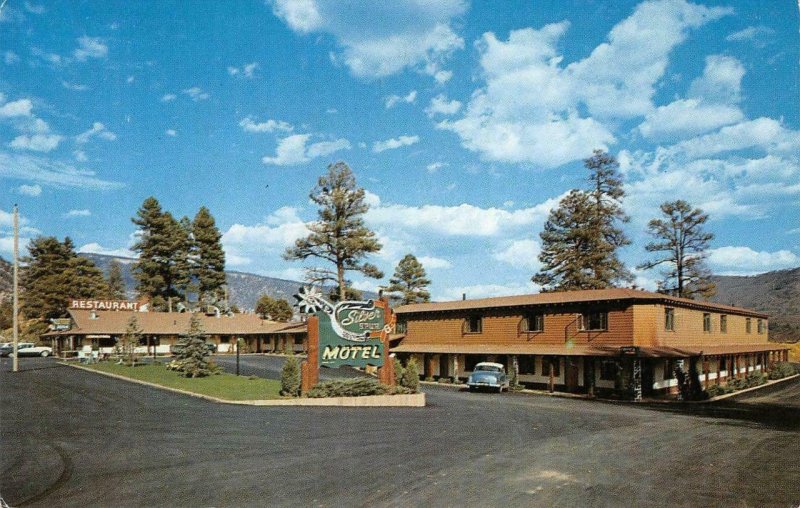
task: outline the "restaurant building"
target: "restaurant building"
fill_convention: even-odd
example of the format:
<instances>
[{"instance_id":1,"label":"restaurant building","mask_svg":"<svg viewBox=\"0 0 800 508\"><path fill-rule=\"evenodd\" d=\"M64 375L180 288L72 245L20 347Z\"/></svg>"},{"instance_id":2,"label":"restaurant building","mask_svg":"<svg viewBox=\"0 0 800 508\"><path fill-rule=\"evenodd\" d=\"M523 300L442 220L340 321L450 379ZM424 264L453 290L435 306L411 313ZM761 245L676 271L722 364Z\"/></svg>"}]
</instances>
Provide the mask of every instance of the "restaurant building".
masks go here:
<instances>
[{"instance_id":1,"label":"restaurant building","mask_svg":"<svg viewBox=\"0 0 800 508\"><path fill-rule=\"evenodd\" d=\"M528 387L561 391L636 398L706 388L712 384L724 383L732 376L743 377L755 371L766 371L774 362L788 360L788 348L768 341L768 316L748 309L680 298L633 289L603 289L404 305L395 310L398 320L396 340L391 350L401 358L414 357L421 364L424 378L460 380L467 377L479 361L497 361L518 372L518 380Z\"/></svg>"},{"instance_id":2,"label":"restaurant building","mask_svg":"<svg viewBox=\"0 0 800 508\"><path fill-rule=\"evenodd\" d=\"M233 314L229 316L212 314L181 312L145 312L121 310L95 310L69 308L69 320L59 320L62 329L49 332L42 337L51 341L54 351L60 354L70 351L76 351L88 346L103 353L111 353L119 338L124 335L130 319L135 316L143 337L141 347L144 353L168 354L171 348L188 330L191 316L195 314L199 318L207 342L215 344L219 353L233 352L238 339L245 341L241 351L261 353L265 352L306 351L306 324L302 322L281 323L262 319L256 314Z\"/></svg>"}]
</instances>

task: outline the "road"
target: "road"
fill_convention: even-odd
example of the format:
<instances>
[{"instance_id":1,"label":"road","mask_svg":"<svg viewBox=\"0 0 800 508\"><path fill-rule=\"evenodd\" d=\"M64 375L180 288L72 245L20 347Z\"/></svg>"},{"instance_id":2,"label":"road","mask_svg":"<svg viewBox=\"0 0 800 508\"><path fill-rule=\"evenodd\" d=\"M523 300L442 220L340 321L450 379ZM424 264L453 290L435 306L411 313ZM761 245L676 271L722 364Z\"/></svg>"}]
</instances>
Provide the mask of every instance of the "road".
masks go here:
<instances>
[{"instance_id":1,"label":"road","mask_svg":"<svg viewBox=\"0 0 800 508\"><path fill-rule=\"evenodd\" d=\"M425 408L355 408L259 407L223 405L108 378L59 365L50 358L21 360L22 372L11 373L8 358L0 361L0 495L12 506L695 506L799 506L800 490L800 381L722 403L694 405L612 403L515 394L475 394L447 387L425 386L429 405ZM281 362L278 358L243 357L242 373L273 372ZM219 361L230 368L230 359Z\"/></svg>"}]
</instances>

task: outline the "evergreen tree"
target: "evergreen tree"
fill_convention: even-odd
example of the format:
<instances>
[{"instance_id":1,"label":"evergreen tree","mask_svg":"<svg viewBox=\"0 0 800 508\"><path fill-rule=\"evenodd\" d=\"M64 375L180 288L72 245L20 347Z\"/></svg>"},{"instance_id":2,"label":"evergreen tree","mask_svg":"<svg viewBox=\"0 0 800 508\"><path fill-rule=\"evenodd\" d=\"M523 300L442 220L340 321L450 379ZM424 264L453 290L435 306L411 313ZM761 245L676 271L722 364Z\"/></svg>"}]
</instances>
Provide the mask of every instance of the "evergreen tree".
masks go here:
<instances>
[{"instance_id":1,"label":"evergreen tree","mask_svg":"<svg viewBox=\"0 0 800 508\"><path fill-rule=\"evenodd\" d=\"M698 297L709 298L715 294L716 290L715 284L710 280L711 274L705 263L705 252L715 234L703 231L703 225L708 221L708 215L698 208L693 209L688 202L681 200L666 202L660 206L664 218L650 220L648 224L648 233L656 239L645 246L648 252L662 253L657 259L640 264L639 269L651 269L664 264L668 269L662 272L663 279L659 283L659 291L679 297L693 298Z\"/></svg>"},{"instance_id":2,"label":"evergreen tree","mask_svg":"<svg viewBox=\"0 0 800 508\"><path fill-rule=\"evenodd\" d=\"M125 332L120 339L118 344L118 348L120 352L120 363L125 363L130 366L135 366L137 359L136 348L140 345L142 337L142 330L134 313L130 318L127 323Z\"/></svg>"},{"instance_id":3,"label":"evergreen tree","mask_svg":"<svg viewBox=\"0 0 800 508\"><path fill-rule=\"evenodd\" d=\"M191 225L193 243L192 270L193 277L196 281L198 294L201 301L208 297L216 301L224 297L223 288L226 282L225 267L225 255L221 242L222 235L216 226L214 218L206 207L201 207Z\"/></svg>"},{"instance_id":4,"label":"evergreen tree","mask_svg":"<svg viewBox=\"0 0 800 508\"><path fill-rule=\"evenodd\" d=\"M301 370L300 361L294 355L290 355L286 360L281 371L281 387L280 394L284 396L297 397L300 395L301 385Z\"/></svg>"},{"instance_id":5,"label":"evergreen tree","mask_svg":"<svg viewBox=\"0 0 800 508\"><path fill-rule=\"evenodd\" d=\"M39 237L29 242L29 256L22 260L26 265L21 277L22 295L22 308L28 318L47 319L67 316L67 303L70 298L102 298L107 292L107 285L102 273L91 261L76 254L71 239L67 238L62 243L53 237Z\"/></svg>"},{"instance_id":6,"label":"evergreen tree","mask_svg":"<svg viewBox=\"0 0 800 508\"><path fill-rule=\"evenodd\" d=\"M193 271L196 255L196 250L193 237L192 228L192 222L188 217L184 216L178 222L170 222L170 227L176 243L176 248L173 254L173 258L175 279L175 286L178 298L188 302L190 293L196 293L197 289L196 284L194 284Z\"/></svg>"},{"instance_id":7,"label":"evergreen tree","mask_svg":"<svg viewBox=\"0 0 800 508\"><path fill-rule=\"evenodd\" d=\"M140 296L148 297L154 310L167 310L173 299L179 300L183 296L179 289L186 286L188 277L187 258L188 239L185 228L168 212L163 212L159 203L154 197L148 197L131 221L138 226L138 241L133 245L133 250L139 253L139 258L132 270L137 281L137 291Z\"/></svg>"},{"instance_id":8,"label":"evergreen tree","mask_svg":"<svg viewBox=\"0 0 800 508\"><path fill-rule=\"evenodd\" d=\"M127 298L126 287L123 277L121 264L117 260L112 260L109 264L108 268L107 281L108 291L107 298L111 300L123 300Z\"/></svg>"},{"instance_id":9,"label":"evergreen tree","mask_svg":"<svg viewBox=\"0 0 800 508\"><path fill-rule=\"evenodd\" d=\"M180 372L183 377L188 377L192 378L208 376L217 373L219 369L210 358L210 352L205 343L205 333L199 318L194 314L190 317L189 327L186 333L181 335L181 337L176 344L178 353L176 355L176 359L169 363L166 368Z\"/></svg>"},{"instance_id":10,"label":"evergreen tree","mask_svg":"<svg viewBox=\"0 0 800 508\"><path fill-rule=\"evenodd\" d=\"M419 370L419 366L414 358L410 358L407 362L401 378L401 385L415 393L419 390L420 375Z\"/></svg>"},{"instance_id":11,"label":"evergreen tree","mask_svg":"<svg viewBox=\"0 0 800 508\"><path fill-rule=\"evenodd\" d=\"M397 265L394 275L390 280L390 285L386 290L390 292L398 292L402 293L401 304L407 304L430 301L430 294L426 287L432 282L426 276L425 269L413 254L407 254Z\"/></svg>"},{"instance_id":12,"label":"evergreen tree","mask_svg":"<svg viewBox=\"0 0 800 508\"><path fill-rule=\"evenodd\" d=\"M264 319L268 319L281 322L288 322L293 316L293 311L291 305L284 299L274 299L268 295L262 295L259 299L256 306L256 313L260 315Z\"/></svg>"},{"instance_id":13,"label":"evergreen tree","mask_svg":"<svg viewBox=\"0 0 800 508\"><path fill-rule=\"evenodd\" d=\"M307 227L312 232L305 238L296 240L294 247L288 248L284 254L284 260L305 260L309 258L316 258L333 265L333 269L323 268L316 268L309 271L309 279L314 283L323 284L331 281L337 285L340 300L346 299L346 287L345 272L350 271L360 272L368 277L379 279L384 275L374 265L364 262L363 258L368 254L378 252L381 247L373 232L365 226L363 216L368 210L369 206L364 200L365 193L363 189L356 186L355 176L345 162L339 162L328 166L328 174L320 177L317 185L310 194L310 199L319 206L318 220Z\"/></svg>"},{"instance_id":14,"label":"evergreen tree","mask_svg":"<svg viewBox=\"0 0 800 508\"><path fill-rule=\"evenodd\" d=\"M531 279L546 291L560 291L584 289L603 289L631 279L631 275L617 256L617 249L630 243L618 224L629 221L621 207L620 201L624 195L622 182L617 173L618 164L614 157L596 149L592 157L583 161L590 172L591 189L584 191L574 189L560 201L558 207L551 211L541 233L542 249L539 258L543 265L541 270Z\"/></svg>"}]
</instances>

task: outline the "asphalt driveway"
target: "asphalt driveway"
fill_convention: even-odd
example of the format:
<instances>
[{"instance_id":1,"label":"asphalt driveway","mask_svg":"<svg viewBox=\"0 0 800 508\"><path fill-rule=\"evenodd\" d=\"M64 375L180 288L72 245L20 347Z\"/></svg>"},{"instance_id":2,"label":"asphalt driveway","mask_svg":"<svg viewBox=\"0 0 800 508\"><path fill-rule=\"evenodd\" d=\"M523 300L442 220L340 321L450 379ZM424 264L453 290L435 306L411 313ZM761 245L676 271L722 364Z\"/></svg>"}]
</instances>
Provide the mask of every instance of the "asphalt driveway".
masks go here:
<instances>
[{"instance_id":1,"label":"asphalt driveway","mask_svg":"<svg viewBox=\"0 0 800 508\"><path fill-rule=\"evenodd\" d=\"M800 502L800 385L797 381L725 404L642 406L513 394L476 394L427 385L428 408L337 408L229 406L166 392L61 366L51 359L22 360L23 372L11 373L8 359L0 360L0 495L12 506L634 506L797 506ZM265 357L247 357L248 368L264 372L274 369L276 360Z\"/></svg>"}]
</instances>

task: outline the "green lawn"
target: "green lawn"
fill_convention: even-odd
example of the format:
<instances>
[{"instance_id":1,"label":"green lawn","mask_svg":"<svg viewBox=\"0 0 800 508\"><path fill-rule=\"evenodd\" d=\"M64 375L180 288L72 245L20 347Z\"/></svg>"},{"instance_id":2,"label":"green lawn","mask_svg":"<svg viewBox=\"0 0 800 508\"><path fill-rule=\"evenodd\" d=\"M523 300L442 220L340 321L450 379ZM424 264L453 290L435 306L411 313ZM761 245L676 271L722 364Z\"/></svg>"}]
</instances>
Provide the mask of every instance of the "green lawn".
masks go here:
<instances>
[{"instance_id":1,"label":"green lawn","mask_svg":"<svg viewBox=\"0 0 800 508\"><path fill-rule=\"evenodd\" d=\"M96 370L115 374L168 387L228 400L252 400L275 399L280 398L280 381L259 378L250 378L226 373L200 378L186 378L179 376L176 372L167 370L164 364L129 367L111 362L104 362L86 366Z\"/></svg>"}]
</instances>

